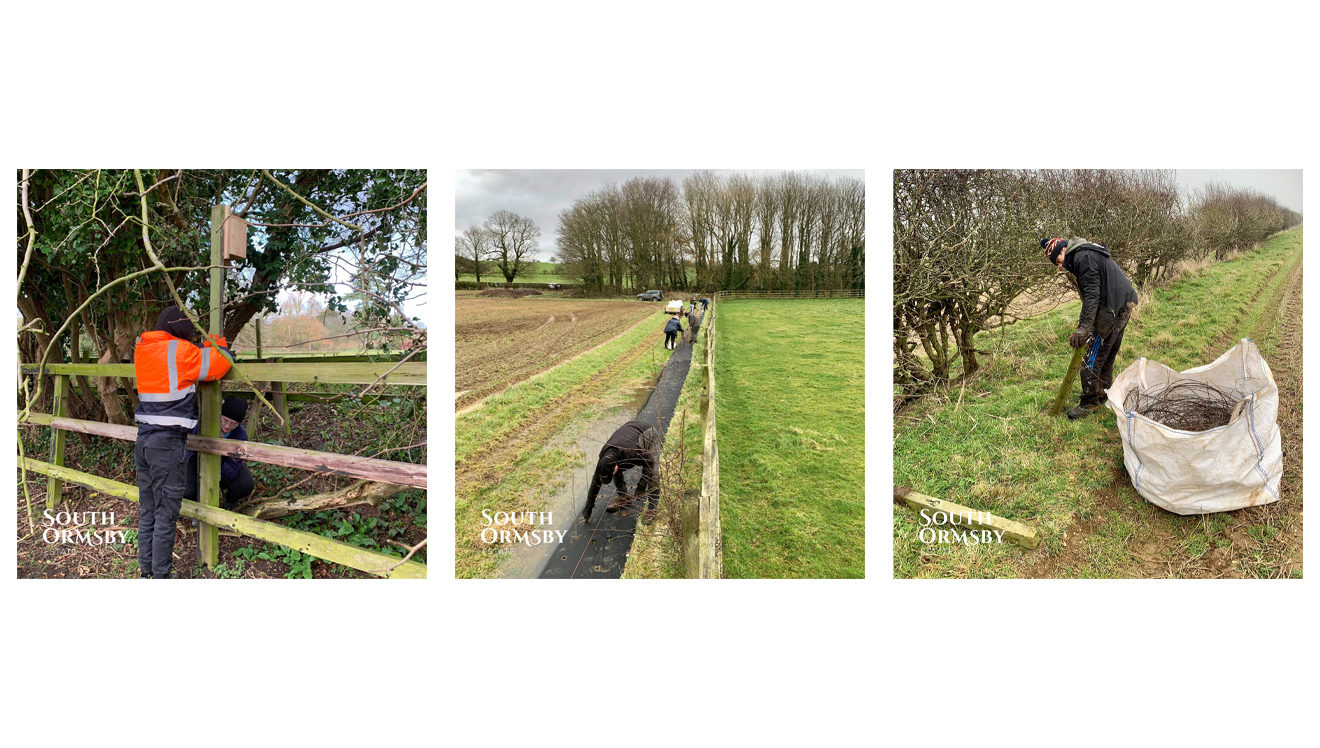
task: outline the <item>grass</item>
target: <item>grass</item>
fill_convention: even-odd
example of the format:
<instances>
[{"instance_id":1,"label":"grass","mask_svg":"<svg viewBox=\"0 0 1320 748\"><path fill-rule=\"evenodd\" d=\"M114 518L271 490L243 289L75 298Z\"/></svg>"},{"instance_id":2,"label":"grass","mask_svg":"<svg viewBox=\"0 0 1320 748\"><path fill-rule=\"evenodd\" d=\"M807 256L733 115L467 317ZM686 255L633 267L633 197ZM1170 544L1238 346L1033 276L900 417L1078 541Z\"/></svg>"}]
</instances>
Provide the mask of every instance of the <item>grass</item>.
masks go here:
<instances>
[{"instance_id":1,"label":"grass","mask_svg":"<svg viewBox=\"0 0 1320 748\"><path fill-rule=\"evenodd\" d=\"M662 474L662 483L667 487L682 486L677 490L664 496L663 501L681 502L684 494L690 496L698 494L701 490L703 435L702 401L704 394L705 337L700 337L693 348L691 363L662 447L661 471L673 469L674 463L667 457L681 449L684 455L681 476L673 480ZM638 525L622 578L685 578L682 543L679 534L680 504L668 504L650 521L643 521Z\"/></svg>"},{"instance_id":2,"label":"grass","mask_svg":"<svg viewBox=\"0 0 1320 748\"><path fill-rule=\"evenodd\" d=\"M1107 410L1077 422L1042 415L1056 394L1070 356L1065 340L1075 324L1078 302L978 338L978 348L991 351L979 373L950 392L926 398L895 416L894 484L1031 524L1041 532L1041 547L1033 552L1011 545L962 546L921 543L917 512L895 504L894 571L896 577L1017 577L1272 576L1300 574L1300 461L1293 481L1288 473L1289 436L1285 425L1285 500L1277 505L1206 517L1181 517L1164 512L1140 498L1128 483L1114 418ZM1301 261L1301 228L1275 236L1255 252L1193 272L1172 285L1145 296L1125 334L1115 373L1142 355L1180 370L1209 362L1242 337L1253 337L1278 377L1293 355L1280 310L1290 291L1301 292L1293 271ZM1286 514L1296 508L1295 558L1289 540L1261 541L1257 527L1292 522ZM1300 378L1300 331L1297 327L1295 375ZM1280 381L1281 394L1289 391L1288 381Z\"/></svg>"},{"instance_id":3,"label":"grass","mask_svg":"<svg viewBox=\"0 0 1320 748\"><path fill-rule=\"evenodd\" d=\"M510 511L543 510L546 498L562 485L561 473L584 464L587 454L557 446L556 436L575 423L589 419L623 400L632 387L654 380L667 358L658 330L665 314L658 312L627 333L536 378L519 383L487 399L482 407L458 417L456 425L455 575L461 578L496 576L506 553L497 546L485 546L479 542L482 509Z\"/></svg>"},{"instance_id":4,"label":"grass","mask_svg":"<svg viewBox=\"0 0 1320 748\"><path fill-rule=\"evenodd\" d=\"M560 274L557 263L539 261L532 264L531 269L526 269L513 279L515 283L557 283L569 285L574 285L580 283L582 279L571 276ZM499 272L498 268L492 265L489 273L483 272L480 282L501 284L505 282L504 276ZM468 273L456 276L456 282L477 282L476 274ZM688 268L687 273L688 280L695 280L696 272L694 268ZM640 293L641 289L634 289L630 287L625 287L625 291L629 293Z\"/></svg>"},{"instance_id":5,"label":"grass","mask_svg":"<svg viewBox=\"0 0 1320 748\"><path fill-rule=\"evenodd\" d=\"M515 277L514 282L521 283L555 283L572 284L578 282L569 276L559 274L557 263L538 261L533 263L529 263L530 267L526 267ZM491 264L489 273L483 271L480 282L487 283L505 283L504 277L497 267ZM477 282L476 274L468 273L456 276L457 282Z\"/></svg>"},{"instance_id":6,"label":"grass","mask_svg":"<svg viewBox=\"0 0 1320 748\"><path fill-rule=\"evenodd\" d=\"M864 576L865 522L864 301L848 300L738 300L719 303L715 361L720 462L720 496L725 576L743 578L860 578Z\"/></svg>"}]
</instances>

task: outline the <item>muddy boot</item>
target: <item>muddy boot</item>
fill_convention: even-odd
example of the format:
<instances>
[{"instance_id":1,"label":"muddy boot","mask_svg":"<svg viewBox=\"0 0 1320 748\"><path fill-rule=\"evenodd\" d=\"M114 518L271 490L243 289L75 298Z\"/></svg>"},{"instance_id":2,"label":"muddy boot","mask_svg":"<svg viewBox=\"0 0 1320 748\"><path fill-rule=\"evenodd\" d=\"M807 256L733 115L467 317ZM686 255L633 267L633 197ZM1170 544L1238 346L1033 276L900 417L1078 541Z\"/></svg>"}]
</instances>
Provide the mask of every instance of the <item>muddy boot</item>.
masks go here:
<instances>
[{"instance_id":1,"label":"muddy boot","mask_svg":"<svg viewBox=\"0 0 1320 748\"><path fill-rule=\"evenodd\" d=\"M1099 404L1079 405L1067 411L1066 415L1071 420L1077 420L1087 416L1096 411L1100 408Z\"/></svg>"}]
</instances>

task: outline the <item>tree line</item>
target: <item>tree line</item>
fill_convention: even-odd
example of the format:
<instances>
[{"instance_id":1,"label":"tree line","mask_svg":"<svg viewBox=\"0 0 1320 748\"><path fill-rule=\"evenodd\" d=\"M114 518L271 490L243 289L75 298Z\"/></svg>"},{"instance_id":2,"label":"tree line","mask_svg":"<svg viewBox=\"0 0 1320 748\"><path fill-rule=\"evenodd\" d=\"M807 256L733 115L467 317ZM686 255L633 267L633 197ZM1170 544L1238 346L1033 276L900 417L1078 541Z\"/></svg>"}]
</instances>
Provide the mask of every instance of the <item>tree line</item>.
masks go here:
<instances>
[{"instance_id":1,"label":"tree line","mask_svg":"<svg viewBox=\"0 0 1320 748\"><path fill-rule=\"evenodd\" d=\"M1168 280L1183 260L1216 259L1250 247L1274 233L1300 223L1302 217L1273 198L1245 188L1213 184L1191 195L1181 194L1173 171L1141 170L896 170L894 174L894 324L895 382L904 397L948 384L956 371L967 377L980 367L976 334L1015 321L1015 301L1059 299L1071 292L1072 284L1045 261L1037 240L1049 236L1080 236L1105 245L1137 287L1149 287Z\"/></svg>"},{"instance_id":2,"label":"tree line","mask_svg":"<svg viewBox=\"0 0 1320 748\"><path fill-rule=\"evenodd\" d=\"M704 171L689 176L679 183L668 177L637 177L618 185L607 185L579 198L558 216L555 259L588 295L621 294L625 288L697 289L704 290L865 288L865 188L862 180L848 177L834 179L801 171L758 177ZM498 210L481 226L469 226L456 241L456 252L465 266L479 268L481 260L491 259L510 283L534 252L540 233L531 219ZM511 236L500 229L512 225L525 227Z\"/></svg>"}]
</instances>

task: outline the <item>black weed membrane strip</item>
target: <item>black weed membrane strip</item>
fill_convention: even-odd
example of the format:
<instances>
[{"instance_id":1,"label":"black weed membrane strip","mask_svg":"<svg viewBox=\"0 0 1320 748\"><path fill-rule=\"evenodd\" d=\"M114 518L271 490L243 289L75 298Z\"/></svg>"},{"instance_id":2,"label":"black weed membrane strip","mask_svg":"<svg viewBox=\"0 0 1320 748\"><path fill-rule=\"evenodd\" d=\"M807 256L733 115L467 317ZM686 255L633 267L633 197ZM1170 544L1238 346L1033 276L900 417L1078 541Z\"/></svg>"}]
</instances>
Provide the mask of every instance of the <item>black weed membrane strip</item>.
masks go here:
<instances>
[{"instance_id":1,"label":"black weed membrane strip","mask_svg":"<svg viewBox=\"0 0 1320 748\"><path fill-rule=\"evenodd\" d=\"M540 578L619 578L622 574L639 516L645 509L645 502L641 500L629 507L612 513L604 511L616 493L611 483L600 489L591 522L587 524L578 519L547 563ZM662 443L691 364L692 343L679 343L667 361L657 385L635 420L656 425ZM634 491L642 472L640 467L625 473L625 485ZM579 507L585 505L587 488L585 485L576 503ZM592 465L596 456L591 455Z\"/></svg>"}]
</instances>

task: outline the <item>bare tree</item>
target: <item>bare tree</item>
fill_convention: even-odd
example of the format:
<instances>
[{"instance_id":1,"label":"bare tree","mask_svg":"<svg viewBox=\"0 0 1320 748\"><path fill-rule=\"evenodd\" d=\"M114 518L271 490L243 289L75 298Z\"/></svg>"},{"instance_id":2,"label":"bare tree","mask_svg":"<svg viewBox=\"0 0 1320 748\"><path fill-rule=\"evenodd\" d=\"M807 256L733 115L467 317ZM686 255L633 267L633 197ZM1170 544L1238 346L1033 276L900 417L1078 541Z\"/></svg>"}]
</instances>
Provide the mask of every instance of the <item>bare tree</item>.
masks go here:
<instances>
[{"instance_id":1,"label":"bare tree","mask_svg":"<svg viewBox=\"0 0 1320 748\"><path fill-rule=\"evenodd\" d=\"M484 231L489 238L492 256L508 284L522 271L523 267L534 255L539 245L541 231L533 219L505 210L496 210L484 224Z\"/></svg>"},{"instance_id":2,"label":"bare tree","mask_svg":"<svg viewBox=\"0 0 1320 748\"><path fill-rule=\"evenodd\" d=\"M489 256L491 245L490 236L481 226L471 225L462 233L457 242L461 249L460 254L472 259L475 270L476 282L480 283L481 267L482 262Z\"/></svg>"}]
</instances>

